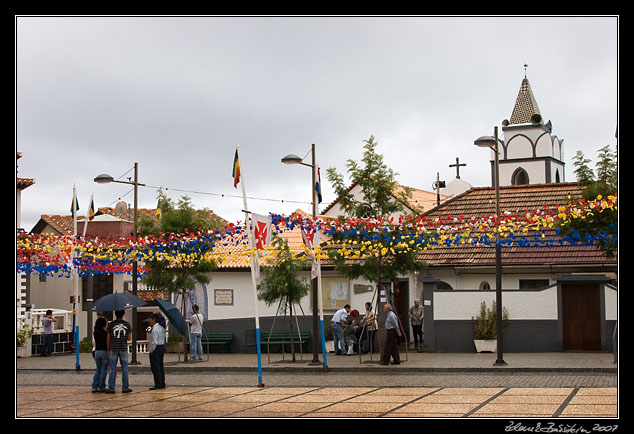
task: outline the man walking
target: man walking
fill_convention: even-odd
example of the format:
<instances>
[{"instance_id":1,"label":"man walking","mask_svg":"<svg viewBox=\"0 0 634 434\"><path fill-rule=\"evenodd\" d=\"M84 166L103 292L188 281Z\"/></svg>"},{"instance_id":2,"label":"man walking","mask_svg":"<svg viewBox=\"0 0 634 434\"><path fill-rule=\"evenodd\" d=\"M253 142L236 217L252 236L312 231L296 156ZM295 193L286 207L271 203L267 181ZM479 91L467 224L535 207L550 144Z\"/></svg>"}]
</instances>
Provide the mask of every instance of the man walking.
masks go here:
<instances>
[{"instance_id":1,"label":"man walking","mask_svg":"<svg viewBox=\"0 0 634 434\"><path fill-rule=\"evenodd\" d=\"M336 355L347 354L347 351L344 338L343 330L342 326L347 320L347 316L351 308L349 304L346 304L343 308L336 311L331 320L331 324L333 331L334 349Z\"/></svg>"},{"instance_id":2,"label":"man walking","mask_svg":"<svg viewBox=\"0 0 634 434\"><path fill-rule=\"evenodd\" d=\"M399 327L398 320L395 313L393 312L390 304L384 304L384 311L387 315L385 323L386 334L387 333L383 356L380 362L381 365L388 365L391 357L394 359L393 364L400 364L400 357L398 349L398 339L402 334Z\"/></svg>"},{"instance_id":3,"label":"man walking","mask_svg":"<svg viewBox=\"0 0 634 434\"><path fill-rule=\"evenodd\" d=\"M122 393L128 393L132 391L129 387L128 372L128 341L130 341L132 336L132 327L127 321L123 320L124 310L115 311L116 320L109 323L106 330L107 334L107 346L110 356L110 371L108 381L108 388L105 393L115 393L115 385L117 360L120 360L122 379Z\"/></svg>"},{"instance_id":4,"label":"man walking","mask_svg":"<svg viewBox=\"0 0 634 434\"><path fill-rule=\"evenodd\" d=\"M158 314L154 313L149 318L149 324L152 329L151 334L150 348L151 350L149 356L151 368L154 379L154 386L149 388L150 390L165 389L165 379L164 360L166 336L165 330L159 322Z\"/></svg>"}]
</instances>

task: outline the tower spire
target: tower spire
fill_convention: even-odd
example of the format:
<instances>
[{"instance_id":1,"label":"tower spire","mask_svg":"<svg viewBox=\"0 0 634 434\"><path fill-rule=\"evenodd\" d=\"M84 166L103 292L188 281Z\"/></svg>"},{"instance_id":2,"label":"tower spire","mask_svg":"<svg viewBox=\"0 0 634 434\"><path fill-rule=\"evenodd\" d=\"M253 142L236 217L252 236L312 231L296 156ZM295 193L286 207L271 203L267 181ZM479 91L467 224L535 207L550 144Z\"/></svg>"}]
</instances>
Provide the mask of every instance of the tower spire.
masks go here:
<instances>
[{"instance_id":1,"label":"tower spire","mask_svg":"<svg viewBox=\"0 0 634 434\"><path fill-rule=\"evenodd\" d=\"M530 123L533 115L537 114L541 116L540 111L534 96L529 82L526 76L526 69L529 65L525 64L525 76L522 82L514 107L510 120L510 124L515 124Z\"/></svg>"}]
</instances>

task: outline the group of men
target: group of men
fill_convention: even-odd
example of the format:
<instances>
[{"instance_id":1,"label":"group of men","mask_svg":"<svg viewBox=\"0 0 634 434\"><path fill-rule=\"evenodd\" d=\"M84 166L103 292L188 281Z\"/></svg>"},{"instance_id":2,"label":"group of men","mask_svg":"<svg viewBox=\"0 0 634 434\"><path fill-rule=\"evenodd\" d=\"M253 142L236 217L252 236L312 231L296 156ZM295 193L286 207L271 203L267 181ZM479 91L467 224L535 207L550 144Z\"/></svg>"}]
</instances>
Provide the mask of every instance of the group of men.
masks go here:
<instances>
[{"instance_id":1,"label":"group of men","mask_svg":"<svg viewBox=\"0 0 634 434\"><path fill-rule=\"evenodd\" d=\"M132 328L129 322L123 319L125 311L115 311L116 319L108 324L106 329L107 337L106 349L109 353L110 376L108 378L108 387L104 392L109 393L115 393L116 367L118 360L121 366L122 386L122 393L130 393L128 374L128 344L132 336ZM154 383L150 390L165 389L165 377L164 360L166 339L165 320L162 315L153 312L148 319L149 326L147 331L150 335L150 348L149 357L151 370L153 375ZM186 321L192 323L192 317L198 321L192 324L192 336L198 336L197 345L192 339L192 360L198 355L198 360L202 360L202 348L200 344L200 331L202 327L202 316L197 305L193 305L194 315Z\"/></svg>"},{"instance_id":2,"label":"group of men","mask_svg":"<svg viewBox=\"0 0 634 434\"><path fill-rule=\"evenodd\" d=\"M108 363L109 371L107 389L105 384L106 367L101 368L103 361L95 357L97 365L97 371L93 380L93 392L115 393L116 374L117 362L121 368L122 393L128 393L132 391L129 386L128 359L128 345L131 340L133 331L129 322L123 319L125 310L115 311L115 320L107 323L103 322L105 329L105 339L98 338L96 325L95 330L95 335L93 356L96 351L102 351L106 356L105 363ZM154 379L154 386L150 387L151 390L161 389L165 388L165 375L163 359L164 359L166 338L165 321L162 315L154 313L148 319L149 326L147 330L151 334L149 359L151 369ZM103 314L98 312L99 320L103 321ZM103 374L99 373L103 368Z\"/></svg>"},{"instance_id":3,"label":"group of men","mask_svg":"<svg viewBox=\"0 0 634 434\"><path fill-rule=\"evenodd\" d=\"M384 350L380 362L381 365L389 365L392 358L392 364L400 364L400 355L398 349L398 341L403 335L397 315L393 312L392 307L389 303L383 305L383 310L386 315L385 320L386 341L385 339ZM347 318L352 307L347 303L344 307L335 312L331 320L331 324L333 332L334 346L335 354L350 354L346 349L346 343L343 330L347 322ZM423 343L423 336L422 331L424 310L420 304L420 300L416 299L409 311L410 322L412 326L414 334L414 344L416 349L422 349ZM374 313L372 312L370 303L366 303L366 316L371 316L372 321L374 321Z\"/></svg>"}]
</instances>

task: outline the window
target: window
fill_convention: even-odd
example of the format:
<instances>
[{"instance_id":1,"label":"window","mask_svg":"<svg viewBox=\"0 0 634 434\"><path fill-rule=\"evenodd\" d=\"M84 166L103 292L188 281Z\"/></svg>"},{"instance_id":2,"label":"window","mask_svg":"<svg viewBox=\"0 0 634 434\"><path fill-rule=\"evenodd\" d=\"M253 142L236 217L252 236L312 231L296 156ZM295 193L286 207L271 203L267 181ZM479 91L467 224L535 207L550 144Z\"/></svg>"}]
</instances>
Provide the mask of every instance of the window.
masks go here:
<instances>
[{"instance_id":1,"label":"window","mask_svg":"<svg viewBox=\"0 0 634 434\"><path fill-rule=\"evenodd\" d=\"M512 185L524 185L529 184L529 180L528 173L522 168L518 168L513 174L512 179L511 181Z\"/></svg>"},{"instance_id":2,"label":"window","mask_svg":"<svg viewBox=\"0 0 634 434\"><path fill-rule=\"evenodd\" d=\"M450 290L452 290L453 289L451 285L446 282L442 281L439 281L437 285L437 289Z\"/></svg>"},{"instance_id":3,"label":"window","mask_svg":"<svg viewBox=\"0 0 634 434\"><path fill-rule=\"evenodd\" d=\"M480 283L479 288L481 290L490 290L491 288L490 284L486 281L484 281Z\"/></svg>"},{"instance_id":4,"label":"window","mask_svg":"<svg viewBox=\"0 0 634 434\"><path fill-rule=\"evenodd\" d=\"M547 288L550 284L549 279L519 279L519 290L539 289Z\"/></svg>"}]
</instances>

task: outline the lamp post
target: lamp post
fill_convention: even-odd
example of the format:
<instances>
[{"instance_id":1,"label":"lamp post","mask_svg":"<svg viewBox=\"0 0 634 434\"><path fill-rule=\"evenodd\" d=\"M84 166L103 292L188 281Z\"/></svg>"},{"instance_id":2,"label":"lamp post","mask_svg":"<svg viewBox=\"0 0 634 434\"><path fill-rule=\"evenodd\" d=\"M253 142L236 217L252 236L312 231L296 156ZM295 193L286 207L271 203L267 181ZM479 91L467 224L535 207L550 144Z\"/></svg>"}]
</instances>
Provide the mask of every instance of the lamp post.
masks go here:
<instances>
[{"instance_id":1,"label":"lamp post","mask_svg":"<svg viewBox=\"0 0 634 434\"><path fill-rule=\"evenodd\" d=\"M114 182L117 183L132 185L134 186L134 197L133 220L133 237L136 243L137 235L138 211L138 186L142 186L146 185L138 183L138 163L134 162L134 181L125 181L115 180L112 176L105 174L101 174L94 178L94 182L102 184ZM132 321L133 325L132 342L132 358L129 364L141 364L137 360L137 340L136 336L137 326L137 309L135 306L132 310ZM136 257L135 255L132 265L132 292L136 297L137 293L138 266Z\"/></svg>"},{"instance_id":2,"label":"lamp post","mask_svg":"<svg viewBox=\"0 0 634 434\"><path fill-rule=\"evenodd\" d=\"M490 148L495 153L495 173L494 177L495 187L495 195L496 217L495 225L496 231L496 244L495 248L496 266L496 328L497 350L497 359L494 365L507 365L503 358L502 321L502 282L501 280L502 270L501 247L499 243L500 239L499 230L500 204L499 174L498 127L494 126L494 137L487 136L483 136L475 140L474 144L479 147L483 147Z\"/></svg>"},{"instance_id":3,"label":"lamp post","mask_svg":"<svg viewBox=\"0 0 634 434\"><path fill-rule=\"evenodd\" d=\"M312 176L311 192L312 196L312 214L313 222L316 218L317 214L317 201L315 188L317 167L315 153L315 144L311 144L312 164L304 163L302 158L294 154L289 154L281 159L282 163L291 165L294 164L300 164L311 168ZM313 321L313 359L310 363L317 365L321 364L319 360L318 353L319 352L317 339L319 326L318 315L319 317L318 306L318 282L316 278L312 280L312 301L313 307L312 311Z\"/></svg>"}]
</instances>

